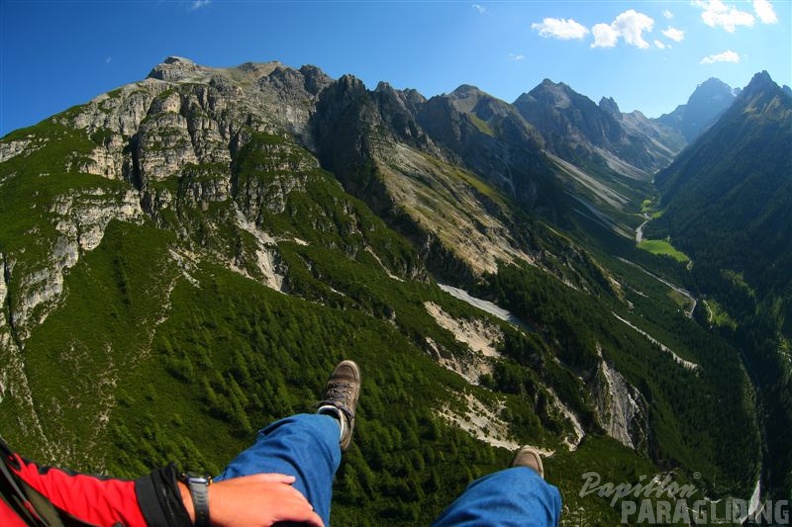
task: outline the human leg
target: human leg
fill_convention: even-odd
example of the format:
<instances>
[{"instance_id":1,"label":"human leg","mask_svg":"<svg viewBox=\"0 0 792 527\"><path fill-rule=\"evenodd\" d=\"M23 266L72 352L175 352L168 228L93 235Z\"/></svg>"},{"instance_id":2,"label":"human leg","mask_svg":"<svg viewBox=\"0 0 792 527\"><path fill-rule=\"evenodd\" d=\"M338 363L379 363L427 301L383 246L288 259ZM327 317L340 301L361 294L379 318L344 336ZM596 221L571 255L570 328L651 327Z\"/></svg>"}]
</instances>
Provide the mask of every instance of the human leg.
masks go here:
<instances>
[{"instance_id":1,"label":"human leg","mask_svg":"<svg viewBox=\"0 0 792 527\"><path fill-rule=\"evenodd\" d=\"M329 525L330 508L333 478L340 463L342 450L346 450L351 443L355 413L360 387L360 371L353 361L344 361L336 366L327 383L324 396L317 414L301 414L281 419L260 431L254 444L235 458L215 480L220 480L261 473L278 473L296 476L294 487L301 492L322 518L325 525Z\"/></svg>"},{"instance_id":2,"label":"human leg","mask_svg":"<svg viewBox=\"0 0 792 527\"><path fill-rule=\"evenodd\" d=\"M296 480L293 486L304 495L324 521L325 525L329 525L330 505L332 494L332 481L341 459L341 451L339 445L339 422L331 416L316 414L299 414L279 420L260 431L254 444L235 458L215 480L220 480L261 473L279 473L295 476Z\"/></svg>"},{"instance_id":3,"label":"human leg","mask_svg":"<svg viewBox=\"0 0 792 527\"><path fill-rule=\"evenodd\" d=\"M561 503L560 493L556 487L545 482L540 474L543 470L540 457L536 456L536 462L526 462L525 456L518 455L510 468L490 474L471 483L462 495L443 512L434 523L433 527L495 526L502 527L555 527L560 517Z\"/></svg>"}]
</instances>

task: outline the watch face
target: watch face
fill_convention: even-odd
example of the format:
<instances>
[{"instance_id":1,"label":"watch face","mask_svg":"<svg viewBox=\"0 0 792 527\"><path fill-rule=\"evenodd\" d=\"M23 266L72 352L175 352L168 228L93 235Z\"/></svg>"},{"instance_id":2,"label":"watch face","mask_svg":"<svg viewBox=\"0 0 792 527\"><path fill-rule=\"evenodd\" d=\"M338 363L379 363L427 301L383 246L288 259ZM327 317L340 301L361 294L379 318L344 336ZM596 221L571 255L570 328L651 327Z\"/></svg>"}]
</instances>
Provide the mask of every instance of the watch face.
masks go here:
<instances>
[{"instance_id":1,"label":"watch face","mask_svg":"<svg viewBox=\"0 0 792 527\"><path fill-rule=\"evenodd\" d=\"M183 474L181 479L186 483L190 483L209 484L212 478L205 475L198 474L196 473L188 472Z\"/></svg>"}]
</instances>

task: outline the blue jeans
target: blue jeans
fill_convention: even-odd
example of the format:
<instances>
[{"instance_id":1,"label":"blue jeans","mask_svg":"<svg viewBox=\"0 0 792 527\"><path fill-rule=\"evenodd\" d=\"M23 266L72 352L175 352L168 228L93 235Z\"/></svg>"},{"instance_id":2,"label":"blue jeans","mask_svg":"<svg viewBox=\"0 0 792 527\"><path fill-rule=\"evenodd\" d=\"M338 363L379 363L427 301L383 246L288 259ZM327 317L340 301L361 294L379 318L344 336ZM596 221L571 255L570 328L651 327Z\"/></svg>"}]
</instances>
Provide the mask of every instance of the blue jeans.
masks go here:
<instances>
[{"instance_id":1,"label":"blue jeans","mask_svg":"<svg viewBox=\"0 0 792 527\"><path fill-rule=\"evenodd\" d=\"M532 469L525 467L512 467L485 476L471 483L462 495L453 502L433 523L433 527L487 526L498 527L554 527L558 525L561 509L561 497L557 488L547 483Z\"/></svg>"},{"instance_id":2,"label":"blue jeans","mask_svg":"<svg viewBox=\"0 0 792 527\"><path fill-rule=\"evenodd\" d=\"M277 421L260 431L254 444L235 458L215 480L219 480L261 473L277 473L295 476L296 480L293 486L303 494L323 521L325 526L329 526L333 477L340 463L341 455L339 444L340 424L333 416L315 414L299 414Z\"/></svg>"},{"instance_id":3,"label":"blue jeans","mask_svg":"<svg viewBox=\"0 0 792 527\"><path fill-rule=\"evenodd\" d=\"M341 459L338 421L329 415L300 414L277 421L260 431L254 444L234 459L215 480L219 480L260 473L280 473L296 476L294 487L304 495L321 517L325 526L329 526L333 478ZM436 521L433 527L464 526L530 526L555 527L560 516L561 498L557 488L547 483L532 470L525 467L516 467L493 473L471 483L463 494L446 509Z\"/></svg>"}]
</instances>

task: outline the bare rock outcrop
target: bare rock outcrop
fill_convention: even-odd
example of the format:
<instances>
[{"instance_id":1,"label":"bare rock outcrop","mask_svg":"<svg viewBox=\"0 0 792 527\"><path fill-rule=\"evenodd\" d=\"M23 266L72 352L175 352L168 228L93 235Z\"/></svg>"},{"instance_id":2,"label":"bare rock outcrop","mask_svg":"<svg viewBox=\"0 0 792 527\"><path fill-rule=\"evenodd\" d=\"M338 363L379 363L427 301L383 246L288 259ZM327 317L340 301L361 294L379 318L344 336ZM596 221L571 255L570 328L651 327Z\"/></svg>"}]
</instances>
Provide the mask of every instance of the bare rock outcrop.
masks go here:
<instances>
[{"instance_id":1,"label":"bare rock outcrop","mask_svg":"<svg viewBox=\"0 0 792 527\"><path fill-rule=\"evenodd\" d=\"M647 449L648 431L647 402L639 390L630 384L613 366L603 359L600 364L595 376L592 389L599 423L607 434L624 445L635 450L643 450Z\"/></svg>"}]
</instances>

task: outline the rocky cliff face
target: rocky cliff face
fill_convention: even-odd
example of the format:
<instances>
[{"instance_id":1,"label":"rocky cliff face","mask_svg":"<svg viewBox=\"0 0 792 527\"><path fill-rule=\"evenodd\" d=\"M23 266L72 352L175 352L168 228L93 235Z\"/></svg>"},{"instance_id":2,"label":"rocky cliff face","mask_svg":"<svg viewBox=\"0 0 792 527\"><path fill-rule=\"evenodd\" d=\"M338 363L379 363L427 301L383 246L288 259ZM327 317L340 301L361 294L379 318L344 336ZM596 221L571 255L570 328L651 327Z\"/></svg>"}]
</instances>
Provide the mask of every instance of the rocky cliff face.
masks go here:
<instances>
[{"instance_id":1,"label":"rocky cliff face","mask_svg":"<svg viewBox=\"0 0 792 527\"><path fill-rule=\"evenodd\" d=\"M600 424L608 435L628 447L636 450L645 451L648 445L649 432L647 406L646 400L639 390L633 386L610 364L602 360L596 374L593 391Z\"/></svg>"}]
</instances>

